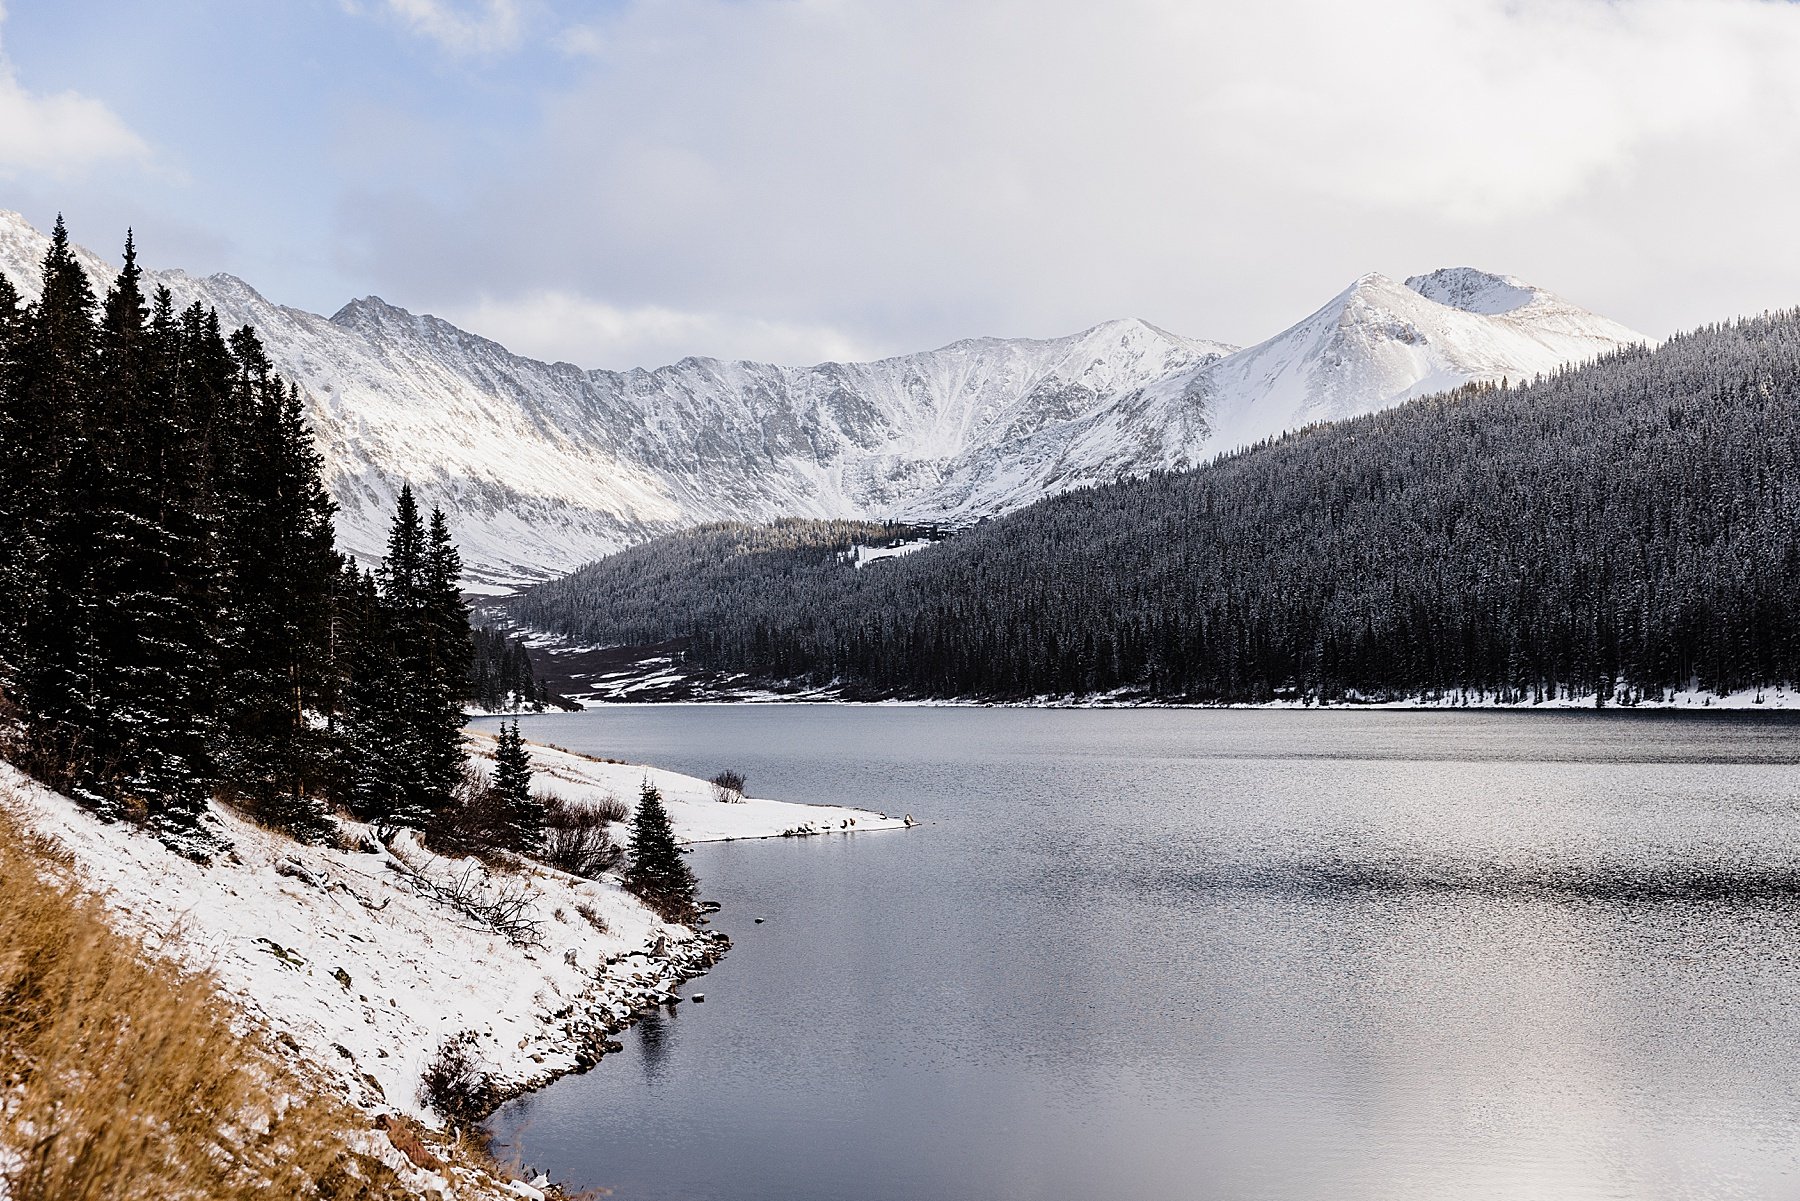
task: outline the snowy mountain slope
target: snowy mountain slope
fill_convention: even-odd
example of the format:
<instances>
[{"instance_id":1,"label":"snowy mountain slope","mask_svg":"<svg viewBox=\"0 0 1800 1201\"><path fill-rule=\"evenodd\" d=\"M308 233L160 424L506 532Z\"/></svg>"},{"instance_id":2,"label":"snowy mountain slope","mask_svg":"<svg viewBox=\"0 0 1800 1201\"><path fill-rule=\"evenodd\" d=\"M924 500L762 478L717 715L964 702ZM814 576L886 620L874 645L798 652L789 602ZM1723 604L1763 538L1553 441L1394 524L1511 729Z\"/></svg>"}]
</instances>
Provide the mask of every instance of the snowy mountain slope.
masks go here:
<instances>
[{"instance_id":1,"label":"snowy mountain slope","mask_svg":"<svg viewBox=\"0 0 1800 1201\"><path fill-rule=\"evenodd\" d=\"M1205 408L1212 422L1209 451L1227 450L1310 424L1360 415L1472 381L1529 378L1646 338L1510 277L1490 275L1470 268L1451 268L1398 283L1378 273L1363 276L1325 306L1277 336L1195 371L1173 375L1150 389L1165 412Z\"/></svg>"},{"instance_id":2,"label":"snowy mountain slope","mask_svg":"<svg viewBox=\"0 0 1800 1201\"><path fill-rule=\"evenodd\" d=\"M793 516L969 520L1006 511L1076 485L1201 463L1214 454L1312 421L1358 413L1473 379L1532 375L1642 338L1517 280L1456 268L1398 283L1370 275L1297 326L1249 350L1179 336L1138 320L1112 321L1058 340L978 339L874 362L793 367L692 358L654 370L615 372L533 361L434 317L414 315L371 297L349 303L330 319L273 303L234 277L156 273L180 301L215 305L228 325L254 324L278 365L305 389L337 504L341 544L366 558L380 555L392 501L404 479L450 515L472 581L506 582L553 575L660 532L703 521ZM31 296L47 238L15 214L0 213L0 270ZM115 268L85 251L82 260L101 287Z\"/></svg>"}]
</instances>

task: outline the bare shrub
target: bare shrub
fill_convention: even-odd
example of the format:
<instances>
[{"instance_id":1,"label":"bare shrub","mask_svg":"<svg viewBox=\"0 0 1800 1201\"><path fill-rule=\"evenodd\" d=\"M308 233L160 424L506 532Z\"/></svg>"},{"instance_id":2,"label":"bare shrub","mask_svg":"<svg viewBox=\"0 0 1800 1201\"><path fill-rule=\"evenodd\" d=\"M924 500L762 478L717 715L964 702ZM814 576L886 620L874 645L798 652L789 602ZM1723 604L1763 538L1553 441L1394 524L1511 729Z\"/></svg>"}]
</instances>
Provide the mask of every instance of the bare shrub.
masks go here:
<instances>
[{"instance_id":1,"label":"bare shrub","mask_svg":"<svg viewBox=\"0 0 1800 1201\"><path fill-rule=\"evenodd\" d=\"M747 781L742 773L734 769L725 769L714 776L710 782L715 801L722 803L742 803L746 797Z\"/></svg>"},{"instance_id":2,"label":"bare shrub","mask_svg":"<svg viewBox=\"0 0 1800 1201\"><path fill-rule=\"evenodd\" d=\"M421 872L414 878L423 893L504 936L517 946L534 948L543 947L542 922L533 916L530 880L522 878L496 880L479 862L468 861L453 874L439 879Z\"/></svg>"},{"instance_id":3,"label":"bare shrub","mask_svg":"<svg viewBox=\"0 0 1800 1201\"><path fill-rule=\"evenodd\" d=\"M422 1076L418 1099L451 1125L460 1128L472 1127L481 1120L493 1106L497 1094L493 1079L474 1052L475 1034L467 1031L446 1040L429 1062Z\"/></svg>"},{"instance_id":4,"label":"bare shrub","mask_svg":"<svg viewBox=\"0 0 1800 1201\"><path fill-rule=\"evenodd\" d=\"M473 767L466 765L452 793L452 803L440 828L434 833L432 841L435 848L454 854L479 856L491 866L498 866L504 857L496 854L504 840L500 836L508 815L503 801L491 786L487 777Z\"/></svg>"},{"instance_id":5,"label":"bare shrub","mask_svg":"<svg viewBox=\"0 0 1800 1201\"><path fill-rule=\"evenodd\" d=\"M587 803L586 808L595 819L608 824L624 823L630 818L630 808L626 803L614 794L609 793L604 796Z\"/></svg>"},{"instance_id":6,"label":"bare shrub","mask_svg":"<svg viewBox=\"0 0 1800 1201\"><path fill-rule=\"evenodd\" d=\"M539 793L538 798L544 809L545 821L541 858L548 866L592 880L619 865L624 851L612 839L610 825L626 816L624 804L612 796L584 805L577 805L554 793Z\"/></svg>"},{"instance_id":7,"label":"bare shrub","mask_svg":"<svg viewBox=\"0 0 1800 1201\"><path fill-rule=\"evenodd\" d=\"M578 903L575 907L579 915L593 927L599 933L607 933L609 928L603 916L593 907L585 903Z\"/></svg>"}]
</instances>

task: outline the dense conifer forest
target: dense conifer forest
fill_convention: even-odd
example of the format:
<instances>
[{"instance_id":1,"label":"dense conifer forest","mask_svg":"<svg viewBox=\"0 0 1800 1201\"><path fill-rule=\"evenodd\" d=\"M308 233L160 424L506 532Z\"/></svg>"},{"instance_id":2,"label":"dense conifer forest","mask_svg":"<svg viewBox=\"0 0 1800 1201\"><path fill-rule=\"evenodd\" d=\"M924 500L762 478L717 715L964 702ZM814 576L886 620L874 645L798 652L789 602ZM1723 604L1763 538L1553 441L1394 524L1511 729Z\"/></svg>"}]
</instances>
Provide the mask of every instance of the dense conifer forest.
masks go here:
<instances>
[{"instance_id":1,"label":"dense conifer forest","mask_svg":"<svg viewBox=\"0 0 1800 1201\"><path fill-rule=\"evenodd\" d=\"M223 331L216 313L197 305L177 312L166 288L147 296L129 237L117 282L98 299L75 259L60 219L43 264L41 299L23 306L15 284L0 276L0 554L0 748L10 760L108 817L140 820L173 843L204 851L203 812L218 797L305 838L322 834L335 807L385 826L445 827L465 782L462 705L472 688L472 644L457 552L442 513L421 514L409 489L401 493L386 557L377 573L360 569L334 549L331 505L297 390L274 372L253 329Z\"/></svg>"},{"instance_id":2,"label":"dense conifer forest","mask_svg":"<svg viewBox=\"0 0 1800 1201\"><path fill-rule=\"evenodd\" d=\"M1624 704L1694 686L1722 693L1800 681L1800 310L1710 327L1520 386L1473 386L1337 425L1312 428L1221 459L1208 467L1073 492L964 531L939 546L855 569L840 552L857 530L789 523L768 534L735 527L693 531L630 550L531 590L514 604L520 621L590 642L638 644L690 637L690 661L768 679L843 684L851 694L1019 698L1112 693L1201 702L1431 698L1524 702L1573 697Z\"/></svg>"},{"instance_id":3,"label":"dense conifer forest","mask_svg":"<svg viewBox=\"0 0 1800 1201\"><path fill-rule=\"evenodd\" d=\"M491 712L541 711L553 702L548 689L538 678L527 650L517 639L500 630L482 626L473 631L471 672L469 696L476 706Z\"/></svg>"}]
</instances>

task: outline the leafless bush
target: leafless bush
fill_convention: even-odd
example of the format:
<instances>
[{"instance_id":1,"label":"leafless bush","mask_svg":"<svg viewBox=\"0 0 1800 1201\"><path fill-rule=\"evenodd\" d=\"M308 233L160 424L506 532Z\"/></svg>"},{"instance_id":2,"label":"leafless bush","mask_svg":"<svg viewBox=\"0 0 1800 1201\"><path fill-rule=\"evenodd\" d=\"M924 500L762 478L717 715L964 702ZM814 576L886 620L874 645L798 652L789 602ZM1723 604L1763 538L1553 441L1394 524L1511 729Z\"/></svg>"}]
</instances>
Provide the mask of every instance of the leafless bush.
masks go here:
<instances>
[{"instance_id":1,"label":"leafless bush","mask_svg":"<svg viewBox=\"0 0 1800 1201\"><path fill-rule=\"evenodd\" d=\"M446 1040L429 1062L422 1076L418 1099L454 1127L472 1127L492 1108L496 1092L494 1082L474 1052L475 1035L467 1031Z\"/></svg>"},{"instance_id":2,"label":"leafless bush","mask_svg":"<svg viewBox=\"0 0 1800 1201\"><path fill-rule=\"evenodd\" d=\"M487 777L471 766L466 766L452 794L453 800L442 826L433 836L434 848L455 854L478 856L491 867L506 867L506 857L499 853L507 815L504 802L491 786Z\"/></svg>"},{"instance_id":3,"label":"leafless bush","mask_svg":"<svg viewBox=\"0 0 1800 1201\"><path fill-rule=\"evenodd\" d=\"M591 880L617 866L623 857L623 850L612 839L609 827L613 822L623 820L626 811L624 804L611 796L586 805L577 805L553 793L540 793L538 798L544 809L545 819L542 859L547 865Z\"/></svg>"},{"instance_id":4,"label":"leafless bush","mask_svg":"<svg viewBox=\"0 0 1800 1201\"><path fill-rule=\"evenodd\" d=\"M714 776L710 782L715 800L722 803L740 803L746 799L747 780L742 773L734 769L726 769Z\"/></svg>"},{"instance_id":5,"label":"leafless bush","mask_svg":"<svg viewBox=\"0 0 1800 1201\"><path fill-rule=\"evenodd\" d=\"M543 947L542 923L532 916L530 881L522 878L497 880L479 862L467 861L454 875L440 879L421 873L416 878L420 888L427 895L501 934L514 944L523 947Z\"/></svg>"},{"instance_id":6,"label":"leafless bush","mask_svg":"<svg viewBox=\"0 0 1800 1201\"><path fill-rule=\"evenodd\" d=\"M575 907L579 915L585 920L599 933L607 933L609 928L605 920L595 908L585 903L578 903Z\"/></svg>"},{"instance_id":7,"label":"leafless bush","mask_svg":"<svg viewBox=\"0 0 1800 1201\"><path fill-rule=\"evenodd\" d=\"M609 793L602 797L588 802L585 808L595 819L607 824L622 823L630 818L630 807L614 794ZM560 800L560 798L546 797L550 800Z\"/></svg>"}]
</instances>

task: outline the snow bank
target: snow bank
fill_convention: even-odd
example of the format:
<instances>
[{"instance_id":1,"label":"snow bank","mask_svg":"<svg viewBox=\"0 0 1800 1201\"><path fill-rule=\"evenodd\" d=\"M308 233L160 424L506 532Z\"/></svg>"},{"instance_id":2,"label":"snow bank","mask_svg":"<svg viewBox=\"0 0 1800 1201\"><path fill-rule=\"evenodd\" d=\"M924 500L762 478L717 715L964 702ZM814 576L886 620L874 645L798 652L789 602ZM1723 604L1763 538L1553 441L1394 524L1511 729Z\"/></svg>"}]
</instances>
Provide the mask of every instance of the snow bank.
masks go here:
<instances>
[{"instance_id":1,"label":"snow bank","mask_svg":"<svg viewBox=\"0 0 1800 1201\"><path fill-rule=\"evenodd\" d=\"M65 846L85 880L152 949L211 972L254 1022L264 1025L282 1047L321 1069L353 1104L428 1118L416 1094L423 1068L447 1039L469 1032L476 1055L506 1092L520 1091L591 1063L638 1010L667 1001L681 981L708 967L726 945L722 937L662 921L611 880L587 881L547 869L488 877L470 862L437 859L405 833L385 848L362 826L346 824L350 849L301 845L219 809L208 819L232 849L205 867L182 857L130 825L105 823L0 763L0 795L23 824ZM885 828L905 824L858 811L760 801L724 805L711 799L711 784L667 771L594 761L534 745L535 766L570 800L615 793L631 802L646 775L664 791L677 832L688 841L776 835L797 827ZM442 892L459 884L489 900L513 901L512 937L442 901ZM491 750L492 738L475 735L473 746Z\"/></svg>"},{"instance_id":2,"label":"snow bank","mask_svg":"<svg viewBox=\"0 0 1800 1201\"><path fill-rule=\"evenodd\" d=\"M678 840L689 843L834 833L850 833L907 828L909 821L868 810L750 798L737 803L719 803L709 782L663 769L590 757L550 746L528 743L535 786L580 804L611 796L633 807L646 780L659 788ZM469 747L479 767L491 767L495 736L482 730L468 734ZM623 844L628 832L622 826L613 828L616 839Z\"/></svg>"}]
</instances>

